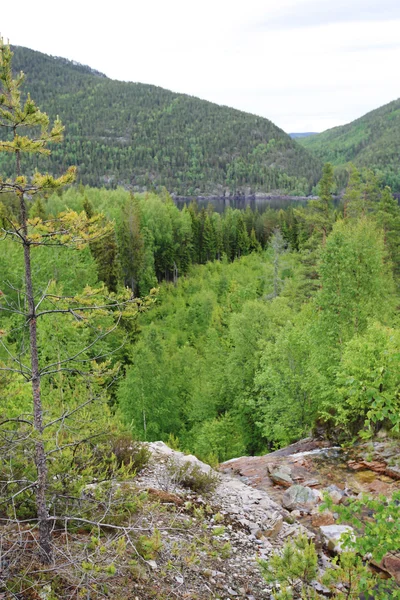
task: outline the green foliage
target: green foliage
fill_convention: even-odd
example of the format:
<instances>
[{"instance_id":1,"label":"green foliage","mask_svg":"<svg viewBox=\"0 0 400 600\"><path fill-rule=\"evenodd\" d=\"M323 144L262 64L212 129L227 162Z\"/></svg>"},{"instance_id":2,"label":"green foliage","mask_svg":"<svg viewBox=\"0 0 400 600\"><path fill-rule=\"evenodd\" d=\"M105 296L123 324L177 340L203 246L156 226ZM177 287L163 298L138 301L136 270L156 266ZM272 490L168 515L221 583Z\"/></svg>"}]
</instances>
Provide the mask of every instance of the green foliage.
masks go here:
<instances>
[{"instance_id":1,"label":"green foliage","mask_svg":"<svg viewBox=\"0 0 400 600\"><path fill-rule=\"evenodd\" d=\"M215 463L221 462L233 456L241 456L247 451L243 434L240 430L240 425L237 418L233 418L232 414L226 413L220 417L210 420L205 421L196 431L196 437L194 443L194 451L197 456L214 466Z\"/></svg>"},{"instance_id":2,"label":"green foliage","mask_svg":"<svg viewBox=\"0 0 400 600\"><path fill-rule=\"evenodd\" d=\"M335 166L341 166L352 162L358 167L366 167L374 170L383 181L395 191L400 191L400 173L398 163L398 157L400 150L399 134L400 126L400 100L395 100L346 125L333 128L322 133L297 140L301 145L312 152L324 162L329 161Z\"/></svg>"},{"instance_id":3,"label":"green foliage","mask_svg":"<svg viewBox=\"0 0 400 600\"><path fill-rule=\"evenodd\" d=\"M264 436L274 445L284 446L307 434L317 414L318 404L312 393L310 361L310 329L307 323L308 317L305 309L295 325L288 323L278 334L276 340L272 340L267 343L261 357L259 370L255 379L263 418L263 428Z\"/></svg>"},{"instance_id":4,"label":"green foliage","mask_svg":"<svg viewBox=\"0 0 400 600\"><path fill-rule=\"evenodd\" d=\"M20 47L14 47L14 69L26 71L28 89L53 119L62 113L66 127L65 144L53 152L49 163L51 172L60 173L68 165L78 165L78 180L88 185L115 187L122 184L134 189L151 189L165 187L170 191L185 195L195 195L201 193L221 193L225 190L238 191L250 188L255 191L279 191L303 195L309 192L320 176L321 166L318 160L267 119L145 84L113 81L87 67ZM9 175L11 166L6 156L0 163L2 171ZM28 160L29 171L33 172L36 163Z\"/></svg>"},{"instance_id":5,"label":"green foliage","mask_svg":"<svg viewBox=\"0 0 400 600\"><path fill-rule=\"evenodd\" d=\"M375 217L379 227L383 230L385 247L386 247L389 257L392 262L395 276L399 279L400 273L400 207L398 201L392 196L390 188L386 187L383 191L378 205Z\"/></svg>"},{"instance_id":6,"label":"green foliage","mask_svg":"<svg viewBox=\"0 0 400 600\"><path fill-rule=\"evenodd\" d=\"M197 493L207 495L214 492L220 480L219 474L211 469L206 471L204 471L198 464L187 461L181 463L170 461L168 464L168 471L171 477L177 485L190 489Z\"/></svg>"},{"instance_id":7,"label":"green foliage","mask_svg":"<svg viewBox=\"0 0 400 600\"><path fill-rule=\"evenodd\" d=\"M318 325L327 343L334 352L355 335L365 331L368 319L375 317L378 313L385 316L385 309L389 312L390 308L389 303L393 293L393 282L390 270L386 268L384 246L381 233L369 219L363 219L353 222L338 221L323 250L319 267L321 288L316 298L316 302L319 313Z\"/></svg>"},{"instance_id":8,"label":"green foliage","mask_svg":"<svg viewBox=\"0 0 400 600\"><path fill-rule=\"evenodd\" d=\"M292 541L287 541L283 546L281 555L275 552L268 561L259 560L259 564L266 581L273 584L280 583L281 589L276 597L280 600L289 600L294 597L294 588L300 584L302 593L302 597L309 599L318 597L311 586L312 581L316 578L317 572L317 563L318 557L313 542L308 539L306 535L300 535Z\"/></svg>"},{"instance_id":9,"label":"green foliage","mask_svg":"<svg viewBox=\"0 0 400 600\"><path fill-rule=\"evenodd\" d=\"M396 551L400 546L400 491L394 491L390 499L385 497L374 498L365 494L360 498L351 498L343 505L335 506L335 510L339 513L340 522L351 523L356 529L359 535L346 541L354 550L362 556L369 554L378 562L389 552ZM326 496L323 507L332 507L332 501ZM367 514L367 518L362 517Z\"/></svg>"},{"instance_id":10,"label":"green foliage","mask_svg":"<svg viewBox=\"0 0 400 600\"><path fill-rule=\"evenodd\" d=\"M139 536L137 541L136 548L140 556L141 556L146 560L154 560L162 548L162 544L160 531L157 529L155 529L150 537L143 535Z\"/></svg>"},{"instance_id":11,"label":"green foliage","mask_svg":"<svg viewBox=\"0 0 400 600\"><path fill-rule=\"evenodd\" d=\"M322 243L324 244L327 236L332 227L333 221L333 201L332 192L334 185L334 178L332 165L329 162L324 165L322 177L319 183L319 198L308 201L307 210L302 214L306 222L318 236L322 238Z\"/></svg>"},{"instance_id":12,"label":"green foliage","mask_svg":"<svg viewBox=\"0 0 400 600\"><path fill-rule=\"evenodd\" d=\"M318 583L328 588L332 597L336 600L356 600L363 594L367 594L377 589L378 581L354 552L344 552L332 561L332 567L327 569L321 577L317 564L318 556L313 542L304 535L299 535L298 537L285 543L280 553L275 552L268 561L259 560L262 573L269 584L280 584L280 590L273 595L278 600L292 600L297 597L306 600L315 600L325 597L317 593L313 584ZM381 595L382 599L391 596Z\"/></svg>"},{"instance_id":13,"label":"green foliage","mask_svg":"<svg viewBox=\"0 0 400 600\"><path fill-rule=\"evenodd\" d=\"M365 435L372 435L377 429L386 424L395 432L400 432L400 397L398 384L400 357L400 334L398 330L386 327L376 323L372 323L363 335L357 335L347 344L341 360L337 375L339 405L336 418L336 424L349 428L353 432L356 425L366 428Z\"/></svg>"},{"instance_id":14,"label":"green foliage","mask_svg":"<svg viewBox=\"0 0 400 600\"><path fill-rule=\"evenodd\" d=\"M261 344L265 335L272 335L274 326L280 327L290 311L284 307L285 301L278 298L275 302L283 308L276 312L273 305L262 299L271 288L269 257L254 253L230 264L217 262L193 268L187 278L181 278L175 286L165 284L160 288L157 305L152 312L151 323L144 313L140 321L141 333L134 347L131 366L119 388L118 396L122 414L136 436L146 440L167 439L171 433L178 438L181 447L195 452L203 459L214 461L227 459L250 448L262 445L255 421L257 416L252 405L253 377L258 364Z\"/></svg>"}]
</instances>

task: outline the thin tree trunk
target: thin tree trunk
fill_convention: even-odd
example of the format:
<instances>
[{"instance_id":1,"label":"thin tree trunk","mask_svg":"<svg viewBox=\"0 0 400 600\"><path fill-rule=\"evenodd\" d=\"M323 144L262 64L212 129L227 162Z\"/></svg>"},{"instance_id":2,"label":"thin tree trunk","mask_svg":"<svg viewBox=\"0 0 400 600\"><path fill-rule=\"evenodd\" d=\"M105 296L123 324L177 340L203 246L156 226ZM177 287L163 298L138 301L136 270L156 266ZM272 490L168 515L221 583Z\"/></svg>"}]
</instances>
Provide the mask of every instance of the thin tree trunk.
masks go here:
<instances>
[{"instance_id":1,"label":"thin tree trunk","mask_svg":"<svg viewBox=\"0 0 400 600\"><path fill-rule=\"evenodd\" d=\"M49 517L46 502L46 495L48 479L47 459L45 452L43 437L43 411L41 399L40 378L38 355L36 314L32 279L31 266L30 243L28 239L27 214L26 202L23 193L20 198L21 226L22 224L24 257L26 295L29 313L28 317L31 360L34 426L36 431L35 454L35 462L37 473L36 498L36 506L39 529L39 543L42 562L48 565L51 561L51 533Z\"/></svg>"}]
</instances>

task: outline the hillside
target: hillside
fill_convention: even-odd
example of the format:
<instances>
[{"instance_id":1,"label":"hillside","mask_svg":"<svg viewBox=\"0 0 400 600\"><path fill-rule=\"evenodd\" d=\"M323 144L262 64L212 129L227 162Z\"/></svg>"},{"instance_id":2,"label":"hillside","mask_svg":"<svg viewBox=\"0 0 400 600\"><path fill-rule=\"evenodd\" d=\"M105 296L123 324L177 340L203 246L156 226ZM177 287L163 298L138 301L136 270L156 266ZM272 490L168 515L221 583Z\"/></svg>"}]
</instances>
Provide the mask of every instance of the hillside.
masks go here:
<instances>
[{"instance_id":1,"label":"hillside","mask_svg":"<svg viewBox=\"0 0 400 600\"><path fill-rule=\"evenodd\" d=\"M313 136L302 138L298 140L304 147L310 150L320 159L324 162L328 161L337 166L352 162L360 167L367 167L378 171L383 177L385 183L391 186L394 191L400 191L400 98L373 111L346 125L334 128Z\"/></svg>"},{"instance_id":2,"label":"hillside","mask_svg":"<svg viewBox=\"0 0 400 600\"><path fill-rule=\"evenodd\" d=\"M121 184L138 190L163 185L171 192L181 194L271 191L302 194L308 193L320 176L320 162L267 119L146 84L115 81L96 71L62 58L55 58L23 47L14 47L13 67L15 71L23 70L27 75L24 86L42 109L53 119L59 113L66 127L65 142L54 148L51 159L39 165L25 158L24 169L32 171L35 166L60 174L69 165L79 165L78 180L84 184L114 186ZM1 169L10 175L13 168L10 157L1 156Z\"/></svg>"}]
</instances>

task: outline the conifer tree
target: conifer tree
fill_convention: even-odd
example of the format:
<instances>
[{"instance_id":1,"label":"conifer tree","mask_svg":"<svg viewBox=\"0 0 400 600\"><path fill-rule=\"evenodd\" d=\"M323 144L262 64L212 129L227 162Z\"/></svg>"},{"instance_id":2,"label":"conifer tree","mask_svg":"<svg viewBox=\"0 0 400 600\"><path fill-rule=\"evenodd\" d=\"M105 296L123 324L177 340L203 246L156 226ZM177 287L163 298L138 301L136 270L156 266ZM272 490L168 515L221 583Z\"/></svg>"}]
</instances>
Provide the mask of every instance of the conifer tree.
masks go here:
<instances>
[{"instance_id":1,"label":"conifer tree","mask_svg":"<svg viewBox=\"0 0 400 600\"><path fill-rule=\"evenodd\" d=\"M344 218L356 217L361 214L363 202L362 193L361 175L357 168L352 164L349 165L349 178L343 198L343 212Z\"/></svg>"},{"instance_id":2,"label":"conifer tree","mask_svg":"<svg viewBox=\"0 0 400 600\"><path fill-rule=\"evenodd\" d=\"M20 89L25 77L21 72L14 79L12 71L12 53L9 45L0 38L0 124L9 134L0 143L0 152L12 153L15 157L15 178L3 180L0 176L0 192L11 192L16 194L19 200L20 213L18 223L8 223L7 232L23 246L25 273L25 291L28 308L28 314L31 362L31 380L33 399L34 424L37 435L35 446L35 462L37 471L36 504L39 523L39 540L42 561L46 563L51 561L50 524L46 500L47 478L47 463L43 439L43 411L41 393L40 373L38 359L37 322L37 312L32 275L31 258L31 250L39 241L31 234L26 196L47 190L54 190L74 180L75 169L71 169L64 175L57 179L47 174L35 173L31 181L21 174L21 158L25 153L48 155L47 143L62 141L63 127L58 117L51 128L47 114L41 112L29 95L23 104ZM27 128L37 130L37 135L33 137L19 134ZM47 234L51 239L53 233L49 230Z\"/></svg>"},{"instance_id":3,"label":"conifer tree","mask_svg":"<svg viewBox=\"0 0 400 600\"><path fill-rule=\"evenodd\" d=\"M132 195L127 201L122 208L122 214L121 223L118 233L121 265L123 274L124 284L132 290L133 294L137 294L138 290L140 275L143 266L145 249L143 235L141 229L139 201Z\"/></svg>"},{"instance_id":4,"label":"conifer tree","mask_svg":"<svg viewBox=\"0 0 400 600\"><path fill-rule=\"evenodd\" d=\"M398 202L393 196L389 187L385 187L381 195L381 198L377 208L376 219L379 225L382 229L384 233L384 242L392 261L395 276L400 276L400 208Z\"/></svg>"},{"instance_id":5,"label":"conifer tree","mask_svg":"<svg viewBox=\"0 0 400 600\"><path fill-rule=\"evenodd\" d=\"M20 245L23 253L24 269L24 289L20 291L25 300L23 309L7 301L0 305L0 311L15 314L24 321L21 329L28 331L29 347L29 360L26 365L19 355L15 356L6 346L0 335L0 341L9 358L10 365L0 366L0 371L16 372L32 386L32 423L25 419L24 423L33 427L34 457L36 480L32 483L36 498L35 502L39 536L40 560L46 564L52 562L51 523L48 508L48 456L45 446L45 429L52 423L45 423L43 404L43 387L42 376L52 373L53 360L46 368L40 363L40 346L38 338L38 320L52 313L75 315L69 303L75 301L49 293L50 281L46 290L39 290L35 284L32 265L32 254L36 247L71 246L80 248L108 233L110 229L103 226L103 217L88 219L84 212L67 211L44 221L44 209L37 200L33 219L28 216L29 201L33 196L57 190L74 180L75 168L71 168L63 175L57 178L36 172L31 179L22 174L21 163L25 155L49 155L48 143L62 141L63 127L58 117L51 128L47 114L41 112L29 95L24 103L21 99L21 86L24 80L22 73L14 77L12 71L12 53L9 45L0 38L0 123L2 135L0 142L0 151L13 155L15 159L15 176L11 178L0 177L0 192L17 197L20 215L16 218L11 214L5 214L2 226L2 238L8 238ZM82 300L82 311L92 310L93 293ZM75 360L72 356L63 362ZM49 308L43 308L47 303L51 302ZM77 352L82 355L83 349Z\"/></svg>"},{"instance_id":6,"label":"conifer tree","mask_svg":"<svg viewBox=\"0 0 400 600\"><path fill-rule=\"evenodd\" d=\"M329 163L325 163L323 170L323 174L319 184L318 199L310 200L308 206L307 220L312 223L314 229L322 234L322 243L325 244L326 238L332 227L333 219L333 203L332 190L334 185L333 166Z\"/></svg>"}]
</instances>

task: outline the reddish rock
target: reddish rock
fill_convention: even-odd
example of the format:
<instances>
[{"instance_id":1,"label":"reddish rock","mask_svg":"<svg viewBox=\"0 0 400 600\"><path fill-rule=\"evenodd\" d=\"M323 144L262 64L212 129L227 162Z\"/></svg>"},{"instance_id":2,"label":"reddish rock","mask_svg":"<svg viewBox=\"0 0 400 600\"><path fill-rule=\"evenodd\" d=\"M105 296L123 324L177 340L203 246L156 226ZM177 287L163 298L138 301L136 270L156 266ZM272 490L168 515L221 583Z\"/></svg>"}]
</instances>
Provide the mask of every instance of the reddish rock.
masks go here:
<instances>
[{"instance_id":1,"label":"reddish rock","mask_svg":"<svg viewBox=\"0 0 400 600\"><path fill-rule=\"evenodd\" d=\"M400 584L400 553L388 553L382 560L381 564L384 569L396 580L396 582Z\"/></svg>"},{"instance_id":2,"label":"reddish rock","mask_svg":"<svg viewBox=\"0 0 400 600\"><path fill-rule=\"evenodd\" d=\"M329 511L325 511L321 513L319 512L314 514L313 513L311 522L313 527L316 527L332 525L335 523L335 520L332 513Z\"/></svg>"},{"instance_id":3,"label":"reddish rock","mask_svg":"<svg viewBox=\"0 0 400 600\"><path fill-rule=\"evenodd\" d=\"M400 480L400 466L387 466L385 472L386 475L396 480Z\"/></svg>"},{"instance_id":4,"label":"reddish rock","mask_svg":"<svg viewBox=\"0 0 400 600\"><path fill-rule=\"evenodd\" d=\"M372 471L376 473L383 474L386 472L387 466L385 462L377 461L366 461L364 460L358 461L350 460L347 464L350 469L355 470L368 470Z\"/></svg>"},{"instance_id":5,"label":"reddish rock","mask_svg":"<svg viewBox=\"0 0 400 600\"><path fill-rule=\"evenodd\" d=\"M386 497L391 496L392 491L392 487L391 483L384 482L378 479L375 479L374 481L370 483L367 487L368 491L374 493L381 495L385 495Z\"/></svg>"}]
</instances>

